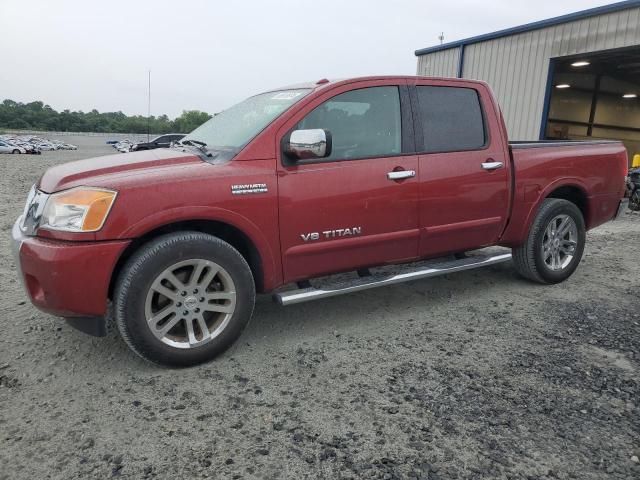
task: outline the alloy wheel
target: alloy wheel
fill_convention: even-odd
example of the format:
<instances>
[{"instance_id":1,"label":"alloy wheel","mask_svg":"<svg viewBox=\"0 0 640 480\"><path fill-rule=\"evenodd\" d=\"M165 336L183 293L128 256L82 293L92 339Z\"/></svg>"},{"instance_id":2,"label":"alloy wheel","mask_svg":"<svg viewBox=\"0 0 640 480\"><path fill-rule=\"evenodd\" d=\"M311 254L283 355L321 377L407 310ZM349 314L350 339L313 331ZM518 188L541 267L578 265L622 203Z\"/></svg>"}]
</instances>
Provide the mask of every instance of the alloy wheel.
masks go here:
<instances>
[{"instance_id":1,"label":"alloy wheel","mask_svg":"<svg viewBox=\"0 0 640 480\"><path fill-rule=\"evenodd\" d=\"M145 316L147 324L155 337L167 345L177 348L194 348L204 345L220 335L232 318L236 305L236 291L234 283L228 272L215 262L203 259L192 259L175 263L160 273L152 283L145 300Z\"/></svg>"},{"instance_id":2,"label":"alloy wheel","mask_svg":"<svg viewBox=\"0 0 640 480\"><path fill-rule=\"evenodd\" d=\"M562 270L568 266L574 257L576 250L578 238L578 232L576 223L571 216L564 214L556 216L550 221L545 230L541 246L542 252L542 257L545 264L550 270L555 271Z\"/></svg>"}]
</instances>

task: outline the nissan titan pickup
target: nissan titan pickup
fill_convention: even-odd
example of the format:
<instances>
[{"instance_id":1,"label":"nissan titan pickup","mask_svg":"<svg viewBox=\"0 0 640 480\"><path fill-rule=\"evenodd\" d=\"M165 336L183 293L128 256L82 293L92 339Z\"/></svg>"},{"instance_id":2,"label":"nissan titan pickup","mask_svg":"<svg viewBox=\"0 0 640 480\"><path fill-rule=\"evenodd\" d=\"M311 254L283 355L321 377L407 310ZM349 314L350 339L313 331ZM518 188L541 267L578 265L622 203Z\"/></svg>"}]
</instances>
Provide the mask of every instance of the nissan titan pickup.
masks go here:
<instances>
[{"instance_id":1,"label":"nissan titan pickup","mask_svg":"<svg viewBox=\"0 0 640 480\"><path fill-rule=\"evenodd\" d=\"M627 155L623 144L612 141L510 142L497 102L487 84L469 80L402 76L327 80L257 94L217 115L170 147L101 157L62 164L48 169L31 189L24 211L11 230L18 271L32 304L48 313L65 318L72 326L96 336L105 335L110 318L125 341L142 358L166 366L188 366L211 360L235 342L252 316L256 294L272 293L277 302L285 305L510 261L521 276L546 285L561 282L571 276L581 262L587 231L615 218L623 208Z\"/></svg>"}]
</instances>

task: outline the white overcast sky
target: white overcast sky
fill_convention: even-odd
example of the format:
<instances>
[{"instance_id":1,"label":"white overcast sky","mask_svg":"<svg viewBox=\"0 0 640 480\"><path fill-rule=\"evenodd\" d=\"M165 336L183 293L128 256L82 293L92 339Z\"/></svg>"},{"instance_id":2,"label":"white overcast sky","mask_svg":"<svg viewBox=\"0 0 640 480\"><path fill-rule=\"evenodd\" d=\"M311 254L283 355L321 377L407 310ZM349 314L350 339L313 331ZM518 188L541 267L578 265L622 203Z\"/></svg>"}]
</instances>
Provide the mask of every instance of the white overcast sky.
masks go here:
<instances>
[{"instance_id":1,"label":"white overcast sky","mask_svg":"<svg viewBox=\"0 0 640 480\"><path fill-rule=\"evenodd\" d=\"M437 44L439 32L444 32L446 42L611 3L597 0L496 0L492 1L392 0L381 1L353 0L214 1L198 0L108 0L0 0L0 100L7 98L23 102L41 100L57 109L113 111L120 110L128 114L147 114L147 71L151 69L152 115L167 114L173 118L186 108L217 112L252 94L280 86L304 81L374 74L415 74L416 64L414 50Z\"/></svg>"}]
</instances>

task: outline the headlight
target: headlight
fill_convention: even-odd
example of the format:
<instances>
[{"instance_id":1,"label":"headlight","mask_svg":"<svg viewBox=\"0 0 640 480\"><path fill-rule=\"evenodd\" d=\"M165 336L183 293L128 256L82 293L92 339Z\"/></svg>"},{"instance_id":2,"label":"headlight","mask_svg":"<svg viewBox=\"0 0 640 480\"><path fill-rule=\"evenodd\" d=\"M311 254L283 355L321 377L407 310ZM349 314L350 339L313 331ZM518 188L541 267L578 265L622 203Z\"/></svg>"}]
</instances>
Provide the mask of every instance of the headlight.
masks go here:
<instances>
[{"instance_id":1,"label":"headlight","mask_svg":"<svg viewBox=\"0 0 640 480\"><path fill-rule=\"evenodd\" d=\"M42 217L40 227L48 229L75 232L94 232L100 229L104 223L116 197L117 193L110 190L87 187L78 187L52 194L48 198Z\"/></svg>"}]
</instances>

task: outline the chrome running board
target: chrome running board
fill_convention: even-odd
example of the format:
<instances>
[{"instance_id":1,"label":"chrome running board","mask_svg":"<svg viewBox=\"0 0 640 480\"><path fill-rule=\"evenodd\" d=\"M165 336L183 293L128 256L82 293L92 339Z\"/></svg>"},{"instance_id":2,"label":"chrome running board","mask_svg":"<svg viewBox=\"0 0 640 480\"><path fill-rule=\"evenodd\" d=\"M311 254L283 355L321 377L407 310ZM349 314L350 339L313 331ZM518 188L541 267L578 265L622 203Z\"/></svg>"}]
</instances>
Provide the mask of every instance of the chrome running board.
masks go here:
<instances>
[{"instance_id":1,"label":"chrome running board","mask_svg":"<svg viewBox=\"0 0 640 480\"><path fill-rule=\"evenodd\" d=\"M274 301L285 306L333 296L420 279L428 278L461 271L475 269L509 261L512 257L511 253L478 254L455 260L433 260L416 264L401 265L392 267L399 271L393 273L383 272L363 277L359 277L350 281L328 282L320 288L313 287L282 291L273 294ZM380 267L385 270L390 267ZM326 283L323 278L320 283Z\"/></svg>"}]
</instances>

